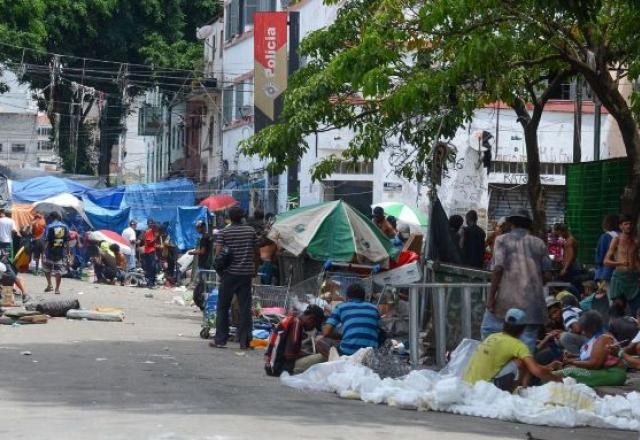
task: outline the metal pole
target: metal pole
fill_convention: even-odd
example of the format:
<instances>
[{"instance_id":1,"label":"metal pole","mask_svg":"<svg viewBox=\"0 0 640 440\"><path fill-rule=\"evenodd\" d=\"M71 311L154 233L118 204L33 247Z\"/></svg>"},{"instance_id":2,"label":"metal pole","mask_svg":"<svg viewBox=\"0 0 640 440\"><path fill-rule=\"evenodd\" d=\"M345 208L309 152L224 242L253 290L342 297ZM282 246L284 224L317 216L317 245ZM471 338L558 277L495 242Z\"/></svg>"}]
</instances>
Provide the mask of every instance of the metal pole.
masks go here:
<instances>
[{"instance_id":1,"label":"metal pole","mask_svg":"<svg viewBox=\"0 0 640 440\"><path fill-rule=\"evenodd\" d=\"M472 332L471 315L472 311L471 292L471 287L464 287L462 291L462 334L464 338L471 338Z\"/></svg>"},{"instance_id":2,"label":"metal pole","mask_svg":"<svg viewBox=\"0 0 640 440\"><path fill-rule=\"evenodd\" d=\"M418 287L411 287L409 290L409 341L410 363L412 368L414 369L418 367L419 360L418 339Z\"/></svg>"},{"instance_id":3,"label":"metal pole","mask_svg":"<svg viewBox=\"0 0 640 440\"><path fill-rule=\"evenodd\" d=\"M601 128L601 111L602 105L599 99L594 95L594 153L593 160L596 161L600 160Z\"/></svg>"},{"instance_id":4,"label":"metal pole","mask_svg":"<svg viewBox=\"0 0 640 440\"><path fill-rule=\"evenodd\" d=\"M442 368L446 363L446 316L445 305L446 287L438 287L434 296L434 327L436 356L435 360L437 368Z\"/></svg>"},{"instance_id":5,"label":"metal pole","mask_svg":"<svg viewBox=\"0 0 640 440\"><path fill-rule=\"evenodd\" d=\"M575 89L574 112L574 122L573 145L573 162L577 163L581 162L581 132L582 110L582 89L580 76L577 76L575 82Z\"/></svg>"}]
</instances>

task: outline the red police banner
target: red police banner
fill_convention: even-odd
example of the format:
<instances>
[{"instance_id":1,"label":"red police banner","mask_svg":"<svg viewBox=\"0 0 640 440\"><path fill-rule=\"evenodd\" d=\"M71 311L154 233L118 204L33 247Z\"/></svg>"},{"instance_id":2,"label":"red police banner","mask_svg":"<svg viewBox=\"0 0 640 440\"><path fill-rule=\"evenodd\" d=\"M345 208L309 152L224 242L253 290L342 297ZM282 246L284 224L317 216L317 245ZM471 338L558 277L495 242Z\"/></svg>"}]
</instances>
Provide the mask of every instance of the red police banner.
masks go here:
<instances>
[{"instance_id":1,"label":"red police banner","mask_svg":"<svg viewBox=\"0 0 640 440\"><path fill-rule=\"evenodd\" d=\"M288 72L287 40L288 36L287 19L289 15L285 12L256 12L254 16L254 86L255 128L256 132L274 122L282 109L282 95L287 86Z\"/></svg>"}]
</instances>

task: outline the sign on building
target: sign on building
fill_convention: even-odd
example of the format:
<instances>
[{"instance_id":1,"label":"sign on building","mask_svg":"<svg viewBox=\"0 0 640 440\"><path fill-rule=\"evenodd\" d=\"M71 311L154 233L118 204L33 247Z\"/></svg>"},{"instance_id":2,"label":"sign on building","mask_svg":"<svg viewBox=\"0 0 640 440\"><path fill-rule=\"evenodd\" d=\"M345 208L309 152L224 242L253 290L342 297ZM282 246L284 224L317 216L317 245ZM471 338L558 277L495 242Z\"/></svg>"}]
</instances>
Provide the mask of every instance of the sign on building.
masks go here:
<instances>
[{"instance_id":1,"label":"sign on building","mask_svg":"<svg viewBox=\"0 0 640 440\"><path fill-rule=\"evenodd\" d=\"M282 108L283 102L283 93L287 87L288 71L288 57L287 48L288 34L287 20L288 16L287 12L256 12L254 16L254 51L255 75L254 98L255 130L256 132L275 122Z\"/></svg>"}]
</instances>

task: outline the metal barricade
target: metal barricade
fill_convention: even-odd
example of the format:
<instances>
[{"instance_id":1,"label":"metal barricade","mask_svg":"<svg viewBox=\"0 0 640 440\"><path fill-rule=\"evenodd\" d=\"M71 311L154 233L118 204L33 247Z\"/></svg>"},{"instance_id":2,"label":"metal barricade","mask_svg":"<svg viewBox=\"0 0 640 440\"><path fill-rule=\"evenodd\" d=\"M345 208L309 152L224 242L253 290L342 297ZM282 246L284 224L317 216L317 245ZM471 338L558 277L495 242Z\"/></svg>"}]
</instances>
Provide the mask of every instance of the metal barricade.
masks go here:
<instances>
[{"instance_id":1,"label":"metal barricade","mask_svg":"<svg viewBox=\"0 0 640 440\"><path fill-rule=\"evenodd\" d=\"M407 289L409 293L409 329L410 361L413 368L418 367L419 359L418 345L419 341L419 305L421 297L425 296L432 301L432 317L435 347L435 363L437 368L442 368L446 362L447 323L446 314L446 298L450 289L461 289L461 338L472 338L472 302L474 294L481 295L484 302L490 283L425 283L393 285L396 289Z\"/></svg>"}]
</instances>

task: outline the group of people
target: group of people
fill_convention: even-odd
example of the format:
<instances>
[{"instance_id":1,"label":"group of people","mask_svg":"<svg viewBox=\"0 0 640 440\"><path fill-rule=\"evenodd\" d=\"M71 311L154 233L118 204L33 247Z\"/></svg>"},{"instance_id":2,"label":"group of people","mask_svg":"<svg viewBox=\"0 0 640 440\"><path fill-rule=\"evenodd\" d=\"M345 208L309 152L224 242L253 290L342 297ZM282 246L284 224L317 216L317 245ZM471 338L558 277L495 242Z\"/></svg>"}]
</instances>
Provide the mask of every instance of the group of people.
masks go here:
<instances>
[{"instance_id":1,"label":"group of people","mask_svg":"<svg viewBox=\"0 0 640 440\"><path fill-rule=\"evenodd\" d=\"M527 210L517 210L508 217L509 229L496 236L493 245L491 286L481 327L482 342L472 357L465 374L465 379L471 383L481 380L493 381L498 387L508 390L542 381L559 381L564 377L571 377L582 383L592 386L615 386L625 384L627 369L640 367L640 327L638 321L638 248L633 237L633 223L628 216L620 216L614 235L606 229L599 244L601 258L595 279L582 283L580 292L576 294L575 289L545 290L544 284L549 278L553 267L547 243L530 232L532 222ZM555 228L570 249L576 250L576 245L565 227ZM560 274L566 274L572 271L571 253L568 259L561 264ZM609 217L605 222L608 229L612 229L613 218Z\"/></svg>"},{"instance_id":2,"label":"group of people","mask_svg":"<svg viewBox=\"0 0 640 440\"><path fill-rule=\"evenodd\" d=\"M378 227L385 237L392 241L394 246L401 249L409 239L411 234L411 230L409 225L405 223L399 224L394 216L390 215L386 216L384 209L378 206L373 209L372 222Z\"/></svg>"}]
</instances>

